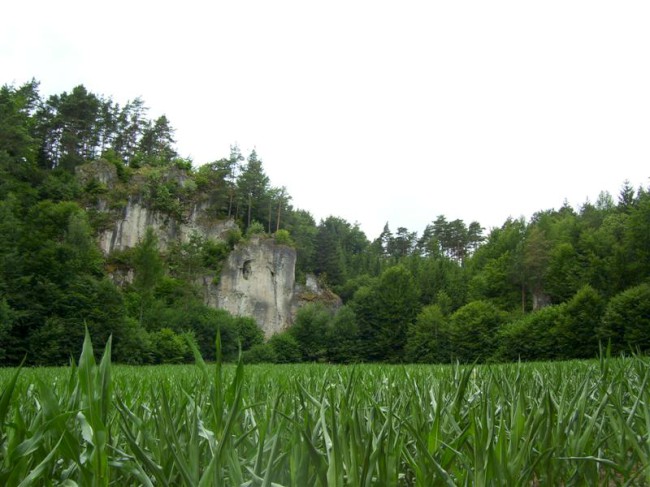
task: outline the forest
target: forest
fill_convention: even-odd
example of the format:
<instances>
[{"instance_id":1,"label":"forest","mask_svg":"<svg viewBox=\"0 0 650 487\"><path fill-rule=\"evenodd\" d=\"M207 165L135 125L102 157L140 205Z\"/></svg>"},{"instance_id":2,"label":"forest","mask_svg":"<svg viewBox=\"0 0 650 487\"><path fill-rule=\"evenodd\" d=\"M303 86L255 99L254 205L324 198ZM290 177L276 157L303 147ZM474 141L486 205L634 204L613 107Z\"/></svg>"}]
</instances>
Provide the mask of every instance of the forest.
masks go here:
<instances>
[{"instance_id":1,"label":"forest","mask_svg":"<svg viewBox=\"0 0 650 487\"><path fill-rule=\"evenodd\" d=\"M358 226L334 215L317 222L307 209L293 208L288 188L273 186L256 151L243 155L236 145L223 159L196 164L176 152L173 126L165 115L149 120L145 103L139 98L121 105L80 85L59 95L41 96L37 80L19 86L5 85L0 89L0 365L18 365L24 358L31 365L65 364L79 352L87 328L99 353L111 335L114 361L138 364L179 363L193 360L192 344L209 360L215 359L214 340L219 332L225 359L233 360L241 348L245 362L420 363L530 361L597 357L603 347L616 354L650 351L650 188L635 188L623 181L618 196L603 192L576 208L541 209L529 219L507 219L501 226L487 230L478 223L435 214L422 233L387 224L379 236L371 241ZM316 303L300 309L291 328L266 340L253 320L205 306L191 276L202 268L216 271L235 244L256 234L296 248L298 282L311 273L343 300L338 310ZM146 205L174 219L184 219L187 206L199 193L210 200L210 218L234 221L238 226L223 241L197 238L162 251L152 231L133 249L103 256L97 244L97 235L110 224L111 215L125 206L128 186L139 183ZM79 168L99 159L114 167L122 185L117 191L78 177ZM110 279L110 271L118 266L133 270L134 281L122 285ZM170 169L183 174L184 186L163 177ZM98 200L108 201L108 211L98 210Z\"/></svg>"}]
</instances>

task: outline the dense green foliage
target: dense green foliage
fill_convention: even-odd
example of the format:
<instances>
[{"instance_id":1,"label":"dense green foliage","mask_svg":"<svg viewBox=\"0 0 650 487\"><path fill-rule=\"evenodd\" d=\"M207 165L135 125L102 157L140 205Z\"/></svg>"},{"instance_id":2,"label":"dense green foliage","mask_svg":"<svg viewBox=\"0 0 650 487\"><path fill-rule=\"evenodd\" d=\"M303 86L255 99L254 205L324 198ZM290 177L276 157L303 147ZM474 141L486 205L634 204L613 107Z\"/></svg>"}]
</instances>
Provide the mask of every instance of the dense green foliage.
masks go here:
<instances>
[{"instance_id":1,"label":"dense green foliage","mask_svg":"<svg viewBox=\"0 0 650 487\"><path fill-rule=\"evenodd\" d=\"M373 365L339 366L312 364L273 366L207 366L197 353L195 365L145 367L111 366L109 345L97 366L90 340L86 340L78 365L67 368L0 369L0 483L7 487L20 485L221 486L258 485L335 486L564 485L648 485L650 481L650 364L647 357L611 358L590 361L472 366Z\"/></svg>"},{"instance_id":2,"label":"dense green foliage","mask_svg":"<svg viewBox=\"0 0 650 487\"><path fill-rule=\"evenodd\" d=\"M240 341L247 361L418 362L525 360L596 357L600 343L611 342L614 352L650 351L647 299L650 282L650 195L646 188L635 189L625 183L616 202L607 192L575 209L569 206L537 212L530 220L510 219L485 233L479 223L437 216L420 234L401 226L393 233L387 223L382 233L371 242L358 226L332 215L318 222L306 211L292 208L286 187L273 187L255 150L245 157L235 145L228 157L192 167L192 161L179 156L174 146L174 130L165 115L149 121L144 103L139 98L122 106L79 85L70 92L43 99L34 80L20 87L4 86L0 89L0 364L17 365L25 355L30 364L64 364L82 342L84 322L96 343L113 336L114 359L132 363L165 363L187 361L191 357L185 340L190 337L208 359L214 359L210 343L221 328L225 358L234 358ZM294 327L265 344L247 321L205 306L195 278L200 275L218 283L222 262L240 240L258 234L272 235L276 243L296 248L298 281L311 274L344 300L340 311L310 307L297 314ZM188 242L171 242L163 249L151 231L133 248L102 256L95 238L115 222L129 201L137 201L165 216L170 225L182 223L199 206L211 220L231 220L237 225L224 240L210 240L195 234Z\"/></svg>"},{"instance_id":3,"label":"dense green foliage","mask_svg":"<svg viewBox=\"0 0 650 487\"><path fill-rule=\"evenodd\" d=\"M264 340L260 329L248 318L234 318L224 311L206 307L195 284L196 274L213 275L216 280L223 260L241 237L241 231L233 231L226 241L213 241L194 234L188 242L172 242L163 253L151 228L136 247L104 256L95 239L122 211L128 199L134 199L174 220L182 221L193 201L209 201L216 219L240 210L247 200L238 192L236 201L228 201L231 184L225 159L192 172L191 162L178 156L174 148L173 130L165 115L153 121L146 119L146 106L138 99L122 107L79 86L72 91L41 100L36 81L17 88L5 86L0 89L0 285L0 364L18 364L25 356L30 364L59 364L68 362L82 342L84 324L98 343L112 336L114 359L128 363L180 363L192 359L187 337L196 344L207 359L214 359L214 342L217 330L221 330L224 356L228 359L235 357L240 343L244 351ZM252 166L242 171L250 181L268 186L268 178L255 179L249 174L261 171L261 163L251 156ZM287 197L282 194L273 203L273 222L279 224L284 207L276 202ZM266 211L247 212L256 218L268 217ZM291 242L286 233L278 237L284 245ZM114 284L122 275L123 286ZM96 167L86 164L98 160ZM117 179L110 182L111 172Z\"/></svg>"}]
</instances>

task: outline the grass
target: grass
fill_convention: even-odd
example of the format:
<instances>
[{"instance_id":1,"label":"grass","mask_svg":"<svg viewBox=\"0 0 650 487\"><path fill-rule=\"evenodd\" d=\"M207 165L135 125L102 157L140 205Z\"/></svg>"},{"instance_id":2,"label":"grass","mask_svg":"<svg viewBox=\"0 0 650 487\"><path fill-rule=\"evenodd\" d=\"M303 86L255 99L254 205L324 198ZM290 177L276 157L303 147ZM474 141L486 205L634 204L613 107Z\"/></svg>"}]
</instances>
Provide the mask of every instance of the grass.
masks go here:
<instances>
[{"instance_id":1,"label":"grass","mask_svg":"<svg viewBox=\"0 0 650 487\"><path fill-rule=\"evenodd\" d=\"M199 356L194 366L127 367L110 365L110 343L101 361L97 364L87 339L78 364L67 368L27 369L0 369L0 485L84 485L254 486L487 485L650 485L650 360L646 358L603 358L599 361L472 366L300 365L206 365Z\"/></svg>"}]
</instances>

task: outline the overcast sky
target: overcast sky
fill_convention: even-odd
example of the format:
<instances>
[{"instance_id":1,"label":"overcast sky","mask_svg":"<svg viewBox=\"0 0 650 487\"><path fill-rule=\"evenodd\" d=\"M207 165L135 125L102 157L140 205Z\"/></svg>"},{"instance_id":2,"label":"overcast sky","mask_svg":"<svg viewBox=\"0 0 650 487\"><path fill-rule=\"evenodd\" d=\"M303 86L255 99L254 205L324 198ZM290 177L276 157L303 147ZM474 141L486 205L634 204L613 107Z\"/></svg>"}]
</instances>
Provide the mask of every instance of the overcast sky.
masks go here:
<instances>
[{"instance_id":1,"label":"overcast sky","mask_svg":"<svg viewBox=\"0 0 650 487\"><path fill-rule=\"evenodd\" d=\"M359 223L370 239L375 238L388 220L393 231L401 226L420 231L439 214L481 223L485 228L500 226L507 217L531 216L535 211L560 207L565 199L575 208L605 189L615 196L626 178L635 186L650 184L650 1L501 0L396 2L370 1L160 1L24 0L4 4L0 33L0 84L40 80L43 96L68 91L78 84L121 103L142 96L153 118L165 113L176 129L177 149L197 165L229 155L229 145L237 143L246 154L255 147L274 186L286 186L295 206L310 211L317 220L332 214Z\"/></svg>"}]
</instances>

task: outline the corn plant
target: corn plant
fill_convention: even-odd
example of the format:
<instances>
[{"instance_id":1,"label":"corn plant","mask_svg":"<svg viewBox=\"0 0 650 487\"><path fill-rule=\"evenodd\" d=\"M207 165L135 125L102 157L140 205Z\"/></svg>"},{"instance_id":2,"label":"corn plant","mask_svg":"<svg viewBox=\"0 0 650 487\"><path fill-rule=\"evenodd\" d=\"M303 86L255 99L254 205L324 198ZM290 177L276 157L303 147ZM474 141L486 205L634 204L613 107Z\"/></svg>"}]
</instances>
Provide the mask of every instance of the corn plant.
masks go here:
<instances>
[{"instance_id":1,"label":"corn plant","mask_svg":"<svg viewBox=\"0 0 650 487\"><path fill-rule=\"evenodd\" d=\"M0 486L44 485L255 486L417 486L650 485L650 361L647 357L613 358L604 354L599 361L462 366L312 365L280 365L206 364L196 350L194 366L131 367L110 364L110 340L98 364L87 335L78 361L65 368L35 369L0 369Z\"/></svg>"}]
</instances>

